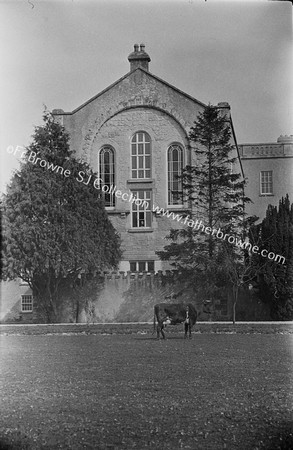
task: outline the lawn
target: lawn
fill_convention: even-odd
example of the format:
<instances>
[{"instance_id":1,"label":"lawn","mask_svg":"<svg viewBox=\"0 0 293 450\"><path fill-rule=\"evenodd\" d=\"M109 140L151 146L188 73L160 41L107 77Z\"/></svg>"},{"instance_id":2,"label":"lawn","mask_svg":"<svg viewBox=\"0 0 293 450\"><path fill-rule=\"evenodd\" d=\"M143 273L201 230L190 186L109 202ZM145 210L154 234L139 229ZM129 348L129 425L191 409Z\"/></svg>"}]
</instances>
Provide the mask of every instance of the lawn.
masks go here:
<instances>
[{"instance_id":1,"label":"lawn","mask_svg":"<svg viewBox=\"0 0 293 450\"><path fill-rule=\"evenodd\" d=\"M272 450L293 448L292 411L292 348L293 334L194 334L192 340L183 340L182 334L170 333L166 341L158 341L150 334L104 335L100 334L58 335L1 335L1 390L0 449L118 449L232 449L259 449Z\"/></svg>"}]
</instances>

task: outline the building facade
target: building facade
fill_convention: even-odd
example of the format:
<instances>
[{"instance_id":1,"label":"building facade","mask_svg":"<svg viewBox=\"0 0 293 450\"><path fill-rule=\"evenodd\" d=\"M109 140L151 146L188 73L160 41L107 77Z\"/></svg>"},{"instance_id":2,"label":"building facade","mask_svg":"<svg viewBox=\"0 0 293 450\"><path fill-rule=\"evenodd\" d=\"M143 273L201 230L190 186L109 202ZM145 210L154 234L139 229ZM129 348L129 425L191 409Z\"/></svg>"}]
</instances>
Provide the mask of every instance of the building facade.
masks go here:
<instances>
[{"instance_id":1,"label":"building facade","mask_svg":"<svg viewBox=\"0 0 293 450\"><path fill-rule=\"evenodd\" d=\"M247 213L250 215L257 215L261 221L265 217L267 208L269 204L277 206L280 199L288 193L291 202L293 202L293 135L289 136L280 136L275 143L265 143L243 144L239 145L239 150L245 175L247 178L246 195L252 200L251 204L247 205Z\"/></svg>"},{"instance_id":2,"label":"building facade","mask_svg":"<svg viewBox=\"0 0 293 450\"><path fill-rule=\"evenodd\" d=\"M107 211L122 240L123 257L119 270L136 272L164 270L168 268L168 264L159 260L156 251L163 249L167 242L165 238L171 227L176 228L183 225L155 212L154 207L167 209L176 213L183 212L186 207L182 202L180 185L177 176L186 164L191 164L193 144L189 139L189 133L199 112L203 112L204 104L150 73L149 68L150 58L143 45L136 45L133 52L129 55L130 71L116 82L72 112L53 109L53 114L69 133L71 148L97 172L105 185L105 198ZM217 104L231 125L235 152L238 162L236 170L241 170L237 150L236 140L233 128L229 103L224 102Z\"/></svg>"},{"instance_id":3,"label":"building facade","mask_svg":"<svg viewBox=\"0 0 293 450\"><path fill-rule=\"evenodd\" d=\"M188 163L197 164L193 150L195 144L189 140L190 130L199 113L203 111L206 105L149 72L150 58L143 45L136 45L128 58L130 66L129 72L106 89L71 112L56 109L52 112L56 120L64 126L70 137L70 146L77 156L87 162L98 175L104 193L107 212L115 228L121 236L123 256L118 273L104 274L105 289L99 294L96 307L96 321L150 320L154 303L161 301L174 290L167 262L160 261L156 253L168 243L165 239L171 228L187 226L158 212L161 208L179 214L187 209L182 200L182 189L177 177ZM0 321L17 321L26 322L39 320L35 313L31 292L19 282L19 297L9 294L9 286L5 285L5 307L1 312ZM223 102L216 105L230 124L236 162L233 171L243 174L242 167L233 126L229 103ZM219 306L212 319L230 317L226 300ZM86 184L96 182L85 175L78 180ZM66 322L74 319L65 311L61 320ZM190 300L191 293L186 293L186 301ZM78 320L85 321L84 315Z\"/></svg>"}]
</instances>

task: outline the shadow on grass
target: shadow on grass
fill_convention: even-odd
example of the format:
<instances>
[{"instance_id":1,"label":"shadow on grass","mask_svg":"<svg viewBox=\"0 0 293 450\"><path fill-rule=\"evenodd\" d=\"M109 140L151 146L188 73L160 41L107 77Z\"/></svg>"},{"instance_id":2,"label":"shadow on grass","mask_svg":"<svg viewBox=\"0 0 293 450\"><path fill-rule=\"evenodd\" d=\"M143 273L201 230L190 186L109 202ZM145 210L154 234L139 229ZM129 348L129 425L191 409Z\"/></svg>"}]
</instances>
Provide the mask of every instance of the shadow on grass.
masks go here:
<instances>
[{"instance_id":1,"label":"shadow on grass","mask_svg":"<svg viewBox=\"0 0 293 450\"><path fill-rule=\"evenodd\" d=\"M188 341L193 339L186 338L185 340L183 336L170 336L166 335L166 339L161 338L159 339L154 335L152 336L144 337L146 336L140 337L135 337L134 340L145 341L149 341L153 340L154 342L157 341L157 342L161 341L165 342L169 340L177 340Z\"/></svg>"},{"instance_id":2,"label":"shadow on grass","mask_svg":"<svg viewBox=\"0 0 293 450\"><path fill-rule=\"evenodd\" d=\"M4 436L0 436L0 450L29 450L31 449L31 445L29 443L27 436L22 437L19 432L14 433L16 434L10 433L9 434L9 435Z\"/></svg>"},{"instance_id":3,"label":"shadow on grass","mask_svg":"<svg viewBox=\"0 0 293 450\"><path fill-rule=\"evenodd\" d=\"M256 444L253 448L257 449L270 450L293 450L293 421L291 422L287 422L276 425L272 425L269 429L266 430L265 436L258 437Z\"/></svg>"}]
</instances>

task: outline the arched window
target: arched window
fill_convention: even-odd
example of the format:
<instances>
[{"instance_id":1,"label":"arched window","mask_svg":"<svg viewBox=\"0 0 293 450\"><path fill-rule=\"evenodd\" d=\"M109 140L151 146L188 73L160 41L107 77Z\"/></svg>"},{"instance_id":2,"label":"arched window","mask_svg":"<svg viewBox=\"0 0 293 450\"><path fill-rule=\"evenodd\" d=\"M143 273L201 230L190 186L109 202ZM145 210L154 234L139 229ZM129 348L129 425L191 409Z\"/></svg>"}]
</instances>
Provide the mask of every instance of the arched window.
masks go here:
<instances>
[{"instance_id":1,"label":"arched window","mask_svg":"<svg viewBox=\"0 0 293 450\"><path fill-rule=\"evenodd\" d=\"M148 134L144 132L138 132L131 138L131 177L135 179L143 179L151 177L151 142L150 138Z\"/></svg>"},{"instance_id":2,"label":"arched window","mask_svg":"<svg viewBox=\"0 0 293 450\"><path fill-rule=\"evenodd\" d=\"M183 150L181 146L177 144L172 144L168 149L168 154L167 152L168 158L168 205L183 205L183 198L182 181L177 177L182 174L183 164Z\"/></svg>"},{"instance_id":3,"label":"arched window","mask_svg":"<svg viewBox=\"0 0 293 450\"><path fill-rule=\"evenodd\" d=\"M112 147L108 146L104 146L100 151L99 156L99 177L103 182L103 186L108 186L108 192L111 185L115 186L115 176L114 155L114 151ZM107 193L105 188L104 194L105 206L108 207L115 207L115 196Z\"/></svg>"}]
</instances>

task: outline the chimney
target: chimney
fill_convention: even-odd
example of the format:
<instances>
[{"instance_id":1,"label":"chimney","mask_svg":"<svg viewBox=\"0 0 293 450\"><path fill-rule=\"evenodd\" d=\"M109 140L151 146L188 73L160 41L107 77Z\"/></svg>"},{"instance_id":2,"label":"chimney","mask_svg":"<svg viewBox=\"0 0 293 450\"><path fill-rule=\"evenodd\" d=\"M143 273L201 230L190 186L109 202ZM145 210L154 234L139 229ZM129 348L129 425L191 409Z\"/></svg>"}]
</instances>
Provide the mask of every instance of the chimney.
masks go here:
<instances>
[{"instance_id":1,"label":"chimney","mask_svg":"<svg viewBox=\"0 0 293 450\"><path fill-rule=\"evenodd\" d=\"M230 119L231 117L231 108L229 103L227 102L219 102L217 106L221 111L223 116L226 116L227 119Z\"/></svg>"},{"instance_id":2,"label":"chimney","mask_svg":"<svg viewBox=\"0 0 293 450\"><path fill-rule=\"evenodd\" d=\"M145 46L144 44L140 44L140 46L137 44L134 45L134 50L128 57L128 59L130 63L130 71L132 71L138 68L141 68L147 71L149 71L149 63L151 60L149 56L145 51Z\"/></svg>"}]
</instances>

